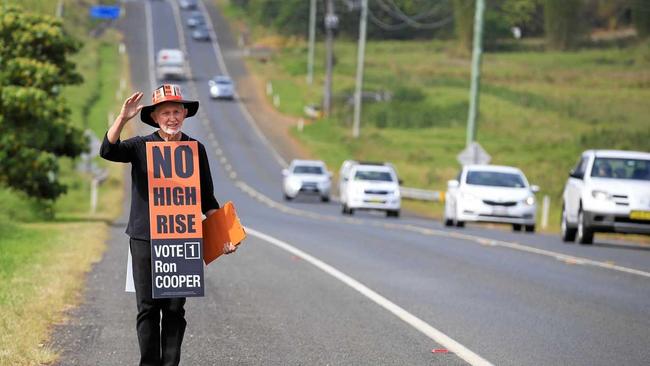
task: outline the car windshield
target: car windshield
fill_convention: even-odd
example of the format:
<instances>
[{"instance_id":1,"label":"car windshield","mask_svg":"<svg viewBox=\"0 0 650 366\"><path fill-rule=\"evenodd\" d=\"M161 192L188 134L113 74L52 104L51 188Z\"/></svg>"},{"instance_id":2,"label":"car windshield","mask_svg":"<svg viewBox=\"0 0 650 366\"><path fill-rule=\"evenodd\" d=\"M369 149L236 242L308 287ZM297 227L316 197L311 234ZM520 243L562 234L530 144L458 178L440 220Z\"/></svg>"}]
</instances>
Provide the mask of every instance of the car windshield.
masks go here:
<instances>
[{"instance_id":1,"label":"car windshield","mask_svg":"<svg viewBox=\"0 0 650 366\"><path fill-rule=\"evenodd\" d=\"M379 181L392 182L393 179L390 173L385 171L365 171L357 171L355 175L354 180L358 180Z\"/></svg>"},{"instance_id":2,"label":"car windshield","mask_svg":"<svg viewBox=\"0 0 650 366\"><path fill-rule=\"evenodd\" d=\"M293 171L294 174L315 174L319 175L323 174L323 170L322 167L316 166L296 166Z\"/></svg>"},{"instance_id":3,"label":"car windshield","mask_svg":"<svg viewBox=\"0 0 650 366\"><path fill-rule=\"evenodd\" d=\"M603 178L622 179L641 180L650 181L650 160L615 158L596 158L591 173L591 177Z\"/></svg>"},{"instance_id":4,"label":"car windshield","mask_svg":"<svg viewBox=\"0 0 650 366\"><path fill-rule=\"evenodd\" d=\"M521 188L525 187L524 181L520 175L515 173L511 173L488 171L469 171L467 174L466 183L469 185L476 185L500 187Z\"/></svg>"},{"instance_id":5,"label":"car windshield","mask_svg":"<svg viewBox=\"0 0 650 366\"><path fill-rule=\"evenodd\" d=\"M231 85L231 81L229 80L217 79L216 82L217 84L224 85Z\"/></svg>"}]
</instances>

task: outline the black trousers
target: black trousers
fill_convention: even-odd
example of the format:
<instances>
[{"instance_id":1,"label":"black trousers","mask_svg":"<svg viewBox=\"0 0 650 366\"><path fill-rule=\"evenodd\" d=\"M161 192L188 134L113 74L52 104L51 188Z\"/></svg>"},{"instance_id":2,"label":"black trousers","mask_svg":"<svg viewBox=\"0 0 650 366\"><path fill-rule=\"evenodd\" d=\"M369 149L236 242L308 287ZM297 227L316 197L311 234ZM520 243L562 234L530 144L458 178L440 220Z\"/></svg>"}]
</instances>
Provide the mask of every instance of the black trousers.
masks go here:
<instances>
[{"instance_id":1,"label":"black trousers","mask_svg":"<svg viewBox=\"0 0 650 366\"><path fill-rule=\"evenodd\" d=\"M130 238L130 248L132 257L133 273L137 304L137 331L141 357L139 366L176 366L180 363L181 346L186 325L184 305L187 298L152 299L151 254L151 242Z\"/></svg>"}]
</instances>

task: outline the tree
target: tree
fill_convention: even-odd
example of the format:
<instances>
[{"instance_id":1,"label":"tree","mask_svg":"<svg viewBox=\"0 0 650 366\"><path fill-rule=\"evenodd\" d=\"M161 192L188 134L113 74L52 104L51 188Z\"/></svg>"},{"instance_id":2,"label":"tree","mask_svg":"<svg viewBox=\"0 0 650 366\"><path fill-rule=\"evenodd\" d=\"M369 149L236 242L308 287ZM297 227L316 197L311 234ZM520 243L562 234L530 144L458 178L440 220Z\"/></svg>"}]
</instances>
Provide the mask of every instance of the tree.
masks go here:
<instances>
[{"instance_id":1,"label":"tree","mask_svg":"<svg viewBox=\"0 0 650 366\"><path fill-rule=\"evenodd\" d=\"M631 0L632 16L633 23L640 38L645 38L650 36L650 5L647 1L641 0Z\"/></svg>"},{"instance_id":2,"label":"tree","mask_svg":"<svg viewBox=\"0 0 650 366\"><path fill-rule=\"evenodd\" d=\"M453 5L454 21L456 36L459 42L460 47L468 50L472 47L475 10L475 0L453 0Z\"/></svg>"},{"instance_id":3,"label":"tree","mask_svg":"<svg viewBox=\"0 0 650 366\"><path fill-rule=\"evenodd\" d=\"M545 0L544 5L544 12L545 30L547 45L550 49L563 50L567 49L575 45L581 34L582 28L580 21L579 13L583 4L583 0Z\"/></svg>"},{"instance_id":4,"label":"tree","mask_svg":"<svg viewBox=\"0 0 650 366\"><path fill-rule=\"evenodd\" d=\"M65 192L66 187L59 182L57 175L59 170L58 157L77 157L87 146L83 132L68 121L69 111L60 92L63 86L80 83L83 79L75 70L75 65L68 60L68 56L78 51L82 45L77 41L65 34L61 22L54 17L27 13L16 7L7 7L0 16L0 130L0 183L25 193L39 200L54 200Z\"/></svg>"},{"instance_id":5,"label":"tree","mask_svg":"<svg viewBox=\"0 0 650 366\"><path fill-rule=\"evenodd\" d=\"M510 27L519 27L522 31L524 36L539 35L543 34L543 25L541 21L542 17L542 0L504 0L501 6L501 10L506 21Z\"/></svg>"}]
</instances>

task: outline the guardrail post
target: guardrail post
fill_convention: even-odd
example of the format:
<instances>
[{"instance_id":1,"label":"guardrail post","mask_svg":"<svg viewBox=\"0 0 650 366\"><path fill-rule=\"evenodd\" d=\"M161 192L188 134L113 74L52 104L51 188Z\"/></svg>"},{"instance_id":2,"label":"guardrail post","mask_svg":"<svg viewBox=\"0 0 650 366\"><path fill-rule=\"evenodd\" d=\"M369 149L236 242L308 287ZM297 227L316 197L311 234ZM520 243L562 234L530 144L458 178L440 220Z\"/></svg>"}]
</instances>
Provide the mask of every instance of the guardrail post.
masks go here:
<instances>
[{"instance_id":1,"label":"guardrail post","mask_svg":"<svg viewBox=\"0 0 650 366\"><path fill-rule=\"evenodd\" d=\"M98 189L99 181L97 178L93 178L91 182L91 186L90 205L90 211L92 215L96 212L98 195Z\"/></svg>"},{"instance_id":2,"label":"guardrail post","mask_svg":"<svg viewBox=\"0 0 650 366\"><path fill-rule=\"evenodd\" d=\"M543 198L542 216L541 225L542 228L545 229L548 227L548 220L550 204L550 197L546 194Z\"/></svg>"}]
</instances>

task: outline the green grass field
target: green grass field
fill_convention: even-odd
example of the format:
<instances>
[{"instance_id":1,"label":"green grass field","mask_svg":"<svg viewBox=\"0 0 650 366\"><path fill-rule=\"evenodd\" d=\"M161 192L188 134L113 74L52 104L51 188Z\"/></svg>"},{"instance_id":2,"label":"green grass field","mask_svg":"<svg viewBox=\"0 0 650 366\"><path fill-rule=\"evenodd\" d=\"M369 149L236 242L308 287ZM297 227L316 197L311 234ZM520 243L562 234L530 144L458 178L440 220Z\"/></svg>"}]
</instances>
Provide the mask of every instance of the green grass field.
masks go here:
<instances>
[{"instance_id":1,"label":"green grass field","mask_svg":"<svg viewBox=\"0 0 650 366\"><path fill-rule=\"evenodd\" d=\"M54 218L48 218L41 205L18 192L0 188L0 199L3 203L0 207L0 309L0 366L51 364L58 356L46 346L54 324L64 321L64 311L77 303L84 284L85 274L102 255L110 221L120 213L123 196L123 169L116 165L109 165L97 159L96 163L109 171L109 178L100 186L97 212L90 214L90 176L76 171L77 160L60 159L60 178L68 187L68 192L54 204ZM126 75L126 59L118 54L117 47L120 37L115 31L110 30L97 39L86 35L93 24L87 20L86 6L74 7L73 1L64 1L64 22L66 29L84 42L84 47L73 59L84 78L84 84L64 88L73 123L83 129L88 128L101 140L107 127L107 114L120 111L116 96L120 80L114 75ZM53 14L57 0L44 1L8 1L39 12ZM88 5L96 2L82 1L75 5Z\"/></svg>"},{"instance_id":2,"label":"green grass field","mask_svg":"<svg viewBox=\"0 0 650 366\"><path fill-rule=\"evenodd\" d=\"M567 52L517 51L484 54L483 61L477 140L492 157L491 163L517 166L524 171L531 182L542 187L538 199L548 194L551 199L551 224L558 227L561 194L568 172L582 151L588 149L625 149L649 151L650 145L650 42L640 42L626 48L593 48ZM333 80L334 109L330 118L308 123L303 132L292 132L313 155L324 160L332 170L337 171L342 161L350 158L394 162L406 186L445 191L447 180L454 178L460 167L455 157L465 146L469 94L470 56L459 53L453 41L369 41L366 47L364 81L364 91L389 92L394 96L390 102L364 102L361 123L361 138L352 139L353 106L348 102L354 89L357 41L337 40L335 46L336 66ZM306 84L307 44L291 40L277 50L268 62L248 59L248 65L261 79L272 83L282 102L279 108L283 113L300 117L306 104L320 104L323 93L325 56L321 38L316 47L314 85ZM441 204L407 203L407 207L433 217L440 216Z\"/></svg>"}]
</instances>

